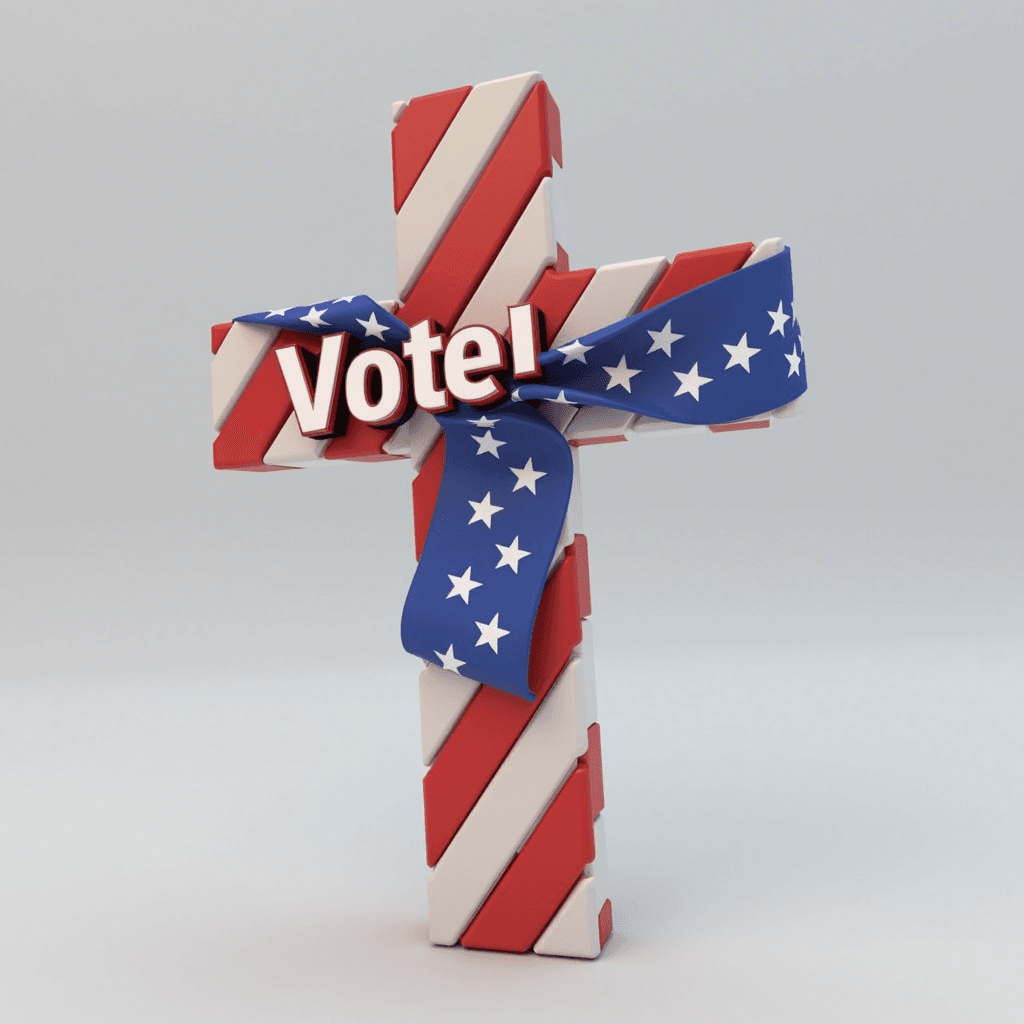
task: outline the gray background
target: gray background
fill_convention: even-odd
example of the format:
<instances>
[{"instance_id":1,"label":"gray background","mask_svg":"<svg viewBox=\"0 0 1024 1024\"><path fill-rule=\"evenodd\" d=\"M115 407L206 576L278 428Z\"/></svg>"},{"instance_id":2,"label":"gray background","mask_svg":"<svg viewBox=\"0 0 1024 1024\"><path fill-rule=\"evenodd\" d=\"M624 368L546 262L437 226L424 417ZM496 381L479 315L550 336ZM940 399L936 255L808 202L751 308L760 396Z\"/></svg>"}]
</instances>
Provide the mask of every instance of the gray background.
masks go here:
<instances>
[{"instance_id":1,"label":"gray background","mask_svg":"<svg viewBox=\"0 0 1024 1024\"><path fill-rule=\"evenodd\" d=\"M1020 329L1022 15L1014 3L543 3L0 4L3 160L0 648L0 1018L5 1022L243 1022L491 1020L637 1021L1020 1021L1024 899L1021 730ZM802 419L750 434L657 436L584 451L616 935L597 964L435 949L426 943L415 662L399 648L398 615L413 566L408 463L337 465L293 474L214 474L210 458L208 325L244 312L359 290L384 298L394 294L389 102L531 69L544 73L563 114L567 247L579 267L781 234L791 246L811 385Z\"/></svg>"}]
</instances>

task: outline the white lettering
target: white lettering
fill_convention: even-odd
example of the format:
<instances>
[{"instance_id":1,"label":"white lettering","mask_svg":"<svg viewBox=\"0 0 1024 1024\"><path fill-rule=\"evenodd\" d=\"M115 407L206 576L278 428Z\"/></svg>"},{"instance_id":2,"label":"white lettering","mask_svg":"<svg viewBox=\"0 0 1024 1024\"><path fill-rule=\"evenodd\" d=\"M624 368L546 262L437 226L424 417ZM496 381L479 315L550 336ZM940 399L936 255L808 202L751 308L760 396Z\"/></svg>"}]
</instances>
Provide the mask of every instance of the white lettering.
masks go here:
<instances>
[{"instance_id":1,"label":"white lettering","mask_svg":"<svg viewBox=\"0 0 1024 1024\"><path fill-rule=\"evenodd\" d=\"M437 366L434 356L443 351L444 345L442 336L431 335L429 321L424 320L410 328L410 340L403 342L403 355L411 360L412 366L413 391L416 404L427 412L436 413L447 411L453 407L448 391L438 387L437 374Z\"/></svg>"},{"instance_id":2,"label":"white lettering","mask_svg":"<svg viewBox=\"0 0 1024 1024\"><path fill-rule=\"evenodd\" d=\"M300 430L304 435L313 437L329 435L333 431L340 380L340 367L348 336L344 333L323 337L315 392L311 392L311 387L305 366L295 346L277 349L276 354L296 415Z\"/></svg>"},{"instance_id":3,"label":"white lettering","mask_svg":"<svg viewBox=\"0 0 1024 1024\"><path fill-rule=\"evenodd\" d=\"M369 424L386 425L399 419L405 410L410 381L416 406L435 414L452 410L455 400L480 407L502 399L506 392L494 374L507 368L508 358L505 341L492 328L476 325L462 328L445 344L444 336L432 334L430 321L424 320L410 328L410 338L402 345L402 354L411 364L409 372L399 355L385 348L365 349L352 359L344 381L345 400L352 417ZM333 434L348 334L323 336L315 388L311 386L303 355L295 345L275 352L302 434L315 438ZM538 316L530 303L509 308L513 376L517 379L540 377Z\"/></svg>"},{"instance_id":4,"label":"white lettering","mask_svg":"<svg viewBox=\"0 0 1024 1024\"><path fill-rule=\"evenodd\" d=\"M352 361L347 371L345 385L345 396L350 413L358 419L369 424L386 424L399 418L404 410L407 398L407 373L403 362L397 355L386 349L374 348L359 353ZM379 377L381 397L376 402L371 399L371 376L374 372Z\"/></svg>"},{"instance_id":5,"label":"white lettering","mask_svg":"<svg viewBox=\"0 0 1024 1024\"><path fill-rule=\"evenodd\" d=\"M536 378L542 374L538 361L539 351L539 335L536 312L530 303L509 308L509 314L514 375L516 379Z\"/></svg>"},{"instance_id":6,"label":"white lettering","mask_svg":"<svg viewBox=\"0 0 1024 1024\"><path fill-rule=\"evenodd\" d=\"M444 351L444 372L448 389L456 399L474 405L487 404L504 395L504 390L488 371L505 369L506 359L504 345L498 335L486 326L467 326L453 335ZM476 380L470 379L470 374L489 373L484 379Z\"/></svg>"}]
</instances>

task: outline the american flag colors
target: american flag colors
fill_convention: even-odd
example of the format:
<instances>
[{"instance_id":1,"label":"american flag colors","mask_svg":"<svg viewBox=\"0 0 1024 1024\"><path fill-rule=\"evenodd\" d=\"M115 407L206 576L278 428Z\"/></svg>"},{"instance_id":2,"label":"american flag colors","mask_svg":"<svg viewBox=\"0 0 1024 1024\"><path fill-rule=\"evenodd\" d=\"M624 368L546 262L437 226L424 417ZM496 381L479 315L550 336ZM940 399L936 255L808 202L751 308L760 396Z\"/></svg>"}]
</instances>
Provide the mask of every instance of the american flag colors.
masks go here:
<instances>
[{"instance_id":1,"label":"american flag colors","mask_svg":"<svg viewBox=\"0 0 1024 1024\"><path fill-rule=\"evenodd\" d=\"M603 774L590 645L588 549L581 518L579 448L653 430L702 425L716 431L768 427L771 415L786 415L806 386L802 344L793 306L789 251L775 240L571 271L552 219L552 197L562 164L559 111L539 75L527 74L417 98L394 106L392 139L398 275L397 301L377 302L360 294L248 315L213 329L214 461L218 469L274 470L323 459L412 460L417 569L402 618L403 645L425 661L420 683L430 936L438 944L589 958L599 956L612 928L603 849Z\"/></svg>"}]
</instances>

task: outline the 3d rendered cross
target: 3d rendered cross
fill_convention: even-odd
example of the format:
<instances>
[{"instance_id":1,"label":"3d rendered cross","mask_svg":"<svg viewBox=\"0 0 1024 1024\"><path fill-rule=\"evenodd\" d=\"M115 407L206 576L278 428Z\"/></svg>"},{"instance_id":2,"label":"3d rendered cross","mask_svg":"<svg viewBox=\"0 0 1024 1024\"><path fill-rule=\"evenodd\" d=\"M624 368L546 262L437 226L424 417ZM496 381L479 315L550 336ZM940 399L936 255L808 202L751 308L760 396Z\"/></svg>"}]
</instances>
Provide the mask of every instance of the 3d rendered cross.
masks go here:
<instances>
[{"instance_id":1,"label":"3d rendered cross","mask_svg":"<svg viewBox=\"0 0 1024 1024\"><path fill-rule=\"evenodd\" d=\"M771 417L788 415L805 387L802 346L793 308L789 253L777 239L573 271L557 239L551 208L562 165L559 112L539 74L527 74L416 98L393 106L393 175L397 227L398 301L378 302L360 294L251 314L213 328L214 463L218 469L273 471L321 460L412 461L417 568L402 617L402 645L424 660L420 684L430 935L435 944L589 958L598 957L613 927L603 848L604 794L591 647L588 557L581 516L579 448L656 430L705 427L720 432L768 427Z\"/></svg>"}]
</instances>

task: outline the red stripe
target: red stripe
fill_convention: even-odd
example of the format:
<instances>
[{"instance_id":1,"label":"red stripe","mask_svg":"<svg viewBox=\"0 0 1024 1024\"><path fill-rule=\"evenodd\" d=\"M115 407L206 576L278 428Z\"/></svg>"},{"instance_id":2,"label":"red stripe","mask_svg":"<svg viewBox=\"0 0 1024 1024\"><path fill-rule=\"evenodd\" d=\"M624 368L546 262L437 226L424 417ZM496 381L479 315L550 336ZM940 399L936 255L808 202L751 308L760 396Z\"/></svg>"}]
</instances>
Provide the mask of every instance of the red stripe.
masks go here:
<instances>
[{"instance_id":1,"label":"red stripe","mask_svg":"<svg viewBox=\"0 0 1024 1024\"><path fill-rule=\"evenodd\" d=\"M531 703L505 692L483 685L473 697L424 779L424 799L428 866L436 864L532 717L582 639L576 554L570 545L561 564L550 577L541 600L537 621L544 626L534 630L529 669L529 686L537 699Z\"/></svg>"},{"instance_id":2,"label":"red stripe","mask_svg":"<svg viewBox=\"0 0 1024 1024\"><path fill-rule=\"evenodd\" d=\"M589 555L587 537L582 534L575 534L572 547L577 559L577 577L579 585L579 595L581 615L583 619L589 618L592 612L589 572Z\"/></svg>"},{"instance_id":3,"label":"red stripe","mask_svg":"<svg viewBox=\"0 0 1024 1024\"><path fill-rule=\"evenodd\" d=\"M604 808L605 804L603 784L603 763L601 750L600 729L599 723L594 722L588 729L588 748L584 757L580 759L580 763L588 766L589 793L591 813L591 818L596 818Z\"/></svg>"},{"instance_id":4,"label":"red stripe","mask_svg":"<svg viewBox=\"0 0 1024 1024\"><path fill-rule=\"evenodd\" d=\"M437 321L445 334L450 331L477 288L543 178L553 173L546 86L542 81L534 87L440 243L432 254L403 307L397 315L410 326L429 317Z\"/></svg>"},{"instance_id":5,"label":"red stripe","mask_svg":"<svg viewBox=\"0 0 1024 1024\"><path fill-rule=\"evenodd\" d=\"M282 331L230 413L213 445L214 465L217 469L268 471L289 467L271 467L263 465L263 458L294 409L274 350L293 344L312 352L319 352L319 338L313 339L309 335L288 331Z\"/></svg>"},{"instance_id":6,"label":"red stripe","mask_svg":"<svg viewBox=\"0 0 1024 1024\"><path fill-rule=\"evenodd\" d=\"M418 475L414 478L412 486L413 494L414 530L416 559L420 559L434 511L443 473L445 453L445 437L442 431L424 462Z\"/></svg>"},{"instance_id":7,"label":"red stripe","mask_svg":"<svg viewBox=\"0 0 1024 1024\"><path fill-rule=\"evenodd\" d=\"M233 323L231 322L214 325L211 329L211 345L212 353L216 355Z\"/></svg>"},{"instance_id":8,"label":"red stripe","mask_svg":"<svg viewBox=\"0 0 1024 1024\"><path fill-rule=\"evenodd\" d=\"M461 940L463 946L523 952L534 945L582 874L584 867L595 859L593 821L604 807L603 780L599 726L596 722L588 730L588 750L492 892Z\"/></svg>"},{"instance_id":9,"label":"red stripe","mask_svg":"<svg viewBox=\"0 0 1024 1024\"><path fill-rule=\"evenodd\" d=\"M589 768L583 763L573 772L461 938L461 945L471 948L525 952L533 946L582 875L584 867L596 858L589 792Z\"/></svg>"},{"instance_id":10,"label":"red stripe","mask_svg":"<svg viewBox=\"0 0 1024 1024\"><path fill-rule=\"evenodd\" d=\"M730 423L709 425L709 430L714 433L766 428L770 427L770 419L766 419L760 420L736 423Z\"/></svg>"},{"instance_id":11,"label":"red stripe","mask_svg":"<svg viewBox=\"0 0 1024 1024\"><path fill-rule=\"evenodd\" d=\"M613 443L628 440L624 435L591 438L579 438L570 440L569 444L574 447L578 447L599 444Z\"/></svg>"},{"instance_id":12,"label":"red stripe","mask_svg":"<svg viewBox=\"0 0 1024 1024\"><path fill-rule=\"evenodd\" d=\"M412 99L392 132L392 158L394 189L394 210L398 213L472 88L468 86Z\"/></svg>"},{"instance_id":13,"label":"red stripe","mask_svg":"<svg viewBox=\"0 0 1024 1024\"><path fill-rule=\"evenodd\" d=\"M545 101L545 119L548 130L548 146L553 158L559 166L563 167L563 159L560 122L560 110L545 85L544 91Z\"/></svg>"},{"instance_id":14,"label":"red stripe","mask_svg":"<svg viewBox=\"0 0 1024 1024\"><path fill-rule=\"evenodd\" d=\"M573 271L546 268L527 301L541 312L544 328L544 347L548 348L595 274L595 269L584 269ZM568 262L567 256L564 261L566 267ZM564 250L560 250L560 257L564 254Z\"/></svg>"},{"instance_id":15,"label":"red stripe","mask_svg":"<svg viewBox=\"0 0 1024 1024\"><path fill-rule=\"evenodd\" d=\"M610 900L606 899L598 916L599 936L600 947L603 949L613 930L612 913L612 905Z\"/></svg>"},{"instance_id":16,"label":"red stripe","mask_svg":"<svg viewBox=\"0 0 1024 1024\"><path fill-rule=\"evenodd\" d=\"M642 305L640 310L646 310L740 268L748 259L754 248L752 243L748 242L678 254Z\"/></svg>"}]
</instances>

